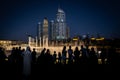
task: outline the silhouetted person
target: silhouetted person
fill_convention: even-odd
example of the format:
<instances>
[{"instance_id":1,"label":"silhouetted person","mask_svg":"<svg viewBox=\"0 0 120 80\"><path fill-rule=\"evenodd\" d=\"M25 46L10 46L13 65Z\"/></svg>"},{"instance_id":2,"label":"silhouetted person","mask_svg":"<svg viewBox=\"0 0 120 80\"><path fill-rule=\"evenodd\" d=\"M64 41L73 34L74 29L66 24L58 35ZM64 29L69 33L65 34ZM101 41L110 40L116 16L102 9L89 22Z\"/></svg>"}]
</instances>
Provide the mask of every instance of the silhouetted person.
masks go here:
<instances>
[{"instance_id":1,"label":"silhouetted person","mask_svg":"<svg viewBox=\"0 0 120 80\"><path fill-rule=\"evenodd\" d=\"M48 48L45 54L45 64L49 65L53 64L53 58L51 54L50 55L50 50Z\"/></svg>"},{"instance_id":2,"label":"silhouetted person","mask_svg":"<svg viewBox=\"0 0 120 80\"><path fill-rule=\"evenodd\" d=\"M32 55L32 64L35 64L36 62L36 57L37 51L36 53L35 48L33 48Z\"/></svg>"},{"instance_id":3,"label":"silhouetted person","mask_svg":"<svg viewBox=\"0 0 120 80\"><path fill-rule=\"evenodd\" d=\"M10 64L14 64L15 66L16 60L16 50L14 46L11 51L11 54L9 56L9 60Z\"/></svg>"},{"instance_id":4,"label":"silhouetted person","mask_svg":"<svg viewBox=\"0 0 120 80\"><path fill-rule=\"evenodd\" d=\"M34 67L32 69L32 76L35 76L35 78L38 78L40 76L37 76L39 73L40 72L40 75L42 70L44 73L45 68L46 64L45 66L45 60L46 62L45 58L46 48L43 48L39 55L36 59L36 63ZM33 79L34 79L34 78L33 77Z\"/></svg>"},{"instance_id":5,"label":"silhouetted person","mask_svg":"<svg viewBox=\"0 0 120 80\"><path fill-rule=\"evenodd\" d=\"M28 46L25 51L24 53L23 51L23 75L25 79L29 80L29 79L31 75L31 67L32 59L30 47Z\"/></svg>"},{"instance_id":6,"label":"silhouetted person","mask_svg":"<svg viewBox=\"0 0 120 80\"><path fill-rule=\"evenodd\" d=\"M18 79L21 79L22 75L23 65L23 57L21 47L20 47L16 49L16 63L17 71L17 75Z\"/></svg>"},{"instance_id":7,"label":"silhouetted person","mask_svg":"<svg viewBox=\"0 0 120 80\"><path fill-rule=\"evenodd\" d=\"M41 52L37 59L37 64L40 64L44 65L45 64L44 60L45 62L45 58L46 48L44 48Z\"/></svg>"},{"instance_id":8,"label":"silhouetted person","mask_svg":"<svg viewBox=\"0 0 120 80\"><path fill-rule=\"evenodd\" d=\"M56 63L56 59L57 55L55 50L54 52L53 57L53 61L55 65Z\"/></svg>"},{"instance_id":9,"label":"silhouetted person","mask_svg":"<svg viewBox=\"0 0 120 80\"><path fill-rule=\"evenodd\" d=\"M14 69L11 68L12 66L8 64L8 62L7 57L5 53L5 49L1 47L0 48L0 78L6 80L7 80L8 76L10 76L9 79L13 79L13 77L10 77L13 75L14 71L12 72L10 72Z\"/></svg>"},{"instance_id":10,"label":"silhouetted person","mask_svg":"<svg viewBox=\"0 0 120 80\"><path fill-rule=\"evenodd\" d=\"M98 64L98 59L95 51L93 47L92 47L90 51L90 59L89 57L90 64Z\"/></svg>"},{"instance_id":11,"label":"silhouetted person","mask_svg":"<svg viewBox=\"0 0 120 80\"><path fill-rule=\"evenodd\" d=\"M64 46L62 52L62 58L63 64L66 64L66 57L67 51L66 50L66 46Z\"/></svg>"},{"instance_id":12,"label":"silhouetted person","mask_svg":"<svg viewBox=\"0 0 120 80\"><path fill-rule=\"evenodd\" d=\"M69 46L68 53L68 62L69 64L73 63L73 49L72 51L71 46Z\"/></svg>"},{"instance_id":13,"label":"silhouetted person","mask_svg":"<svg viewBox=\"0 0 120 80\"><path fill-rule=\"evenodd\" d=\"M115 49L115 47L111 47L108 52L107 64L119 64L120 63L119 60L119 56Z\"/></svg>"},{"instance_id":14,"label":"silhouetted person","mask_svg":"<svg viewBox=\"0 0 120 80\"><path fill-rule=\"evenodd\" d=\"M82 44L81 46L80 53L82 54L81 59L81 63L83 64L87 64L87 62L88 56L87 58L88 55L86 50L83 46Z\"/></svg>"},{"instance_id":15,"label":"silhouetted person","mask_svg":"<svg viewBox=\"0 0 120 80\"><path fill-rule=\"evenodd\" d=\"M4 49L0 47L0 64L5 64L6 63L5 59L8 57L5 55Z\"/></svg>"},{"instance_id":16,"label":"silhouetted person","mask_svg":"<svg viewBox=\"0 0 120 80\"><path fill-rule=\"evenodd\" d=\"M79 52L78 47L76 47L74 51L74 56L75 64L79 64L80 58L79 59L80 54L80 50Z\"/></svg>"},{"instance_id":17,"label":"silhouetted person","mask_svg":"<svg viewBox=\"0 0 120 80\"><path fill-rule=\"evenodd\" d=\"M62 60L61 52L58 52L58 64L61 64L61 58Z\"/></svg>"},{"instance_id":18,"label":"silhouetted person","mask_svg":"<svg viewBox=\"0 0 120 80\"><path fill-rule=\"evenodd\" d=\"M105 64L106 54L107 54L105 48L102 48L101 50L100 57L102 61L102 64Z\"/></svg>"}]
</instances>

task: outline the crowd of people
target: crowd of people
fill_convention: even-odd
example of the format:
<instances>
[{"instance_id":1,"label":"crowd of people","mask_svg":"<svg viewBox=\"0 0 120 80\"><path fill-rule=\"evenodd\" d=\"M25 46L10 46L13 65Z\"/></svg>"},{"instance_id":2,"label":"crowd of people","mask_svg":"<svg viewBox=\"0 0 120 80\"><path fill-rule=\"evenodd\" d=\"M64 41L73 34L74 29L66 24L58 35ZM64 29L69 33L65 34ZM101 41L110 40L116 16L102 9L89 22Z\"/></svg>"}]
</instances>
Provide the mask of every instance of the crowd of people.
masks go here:
<instances>
[{"instance_id":1,"label":"crowd of people","mask_svg":"<svg viewBox=\"0 0 120 80\"><path fill-rule=\"evenodd\" d=\"M6 75L7 74L15 75L17 76L17 80L19 79L21 80L21 77L24 77L24 79L31 78L29 77L33 74L34 76L37 70L38 73L40 69L40 73L43 69L43 73L45 71L55 71L68 70L79 71L75 69L78 69L82 71L83 71L82 67L80 66L86 65L90 65L94 64L99 65L98 60L99 59L101 59L101 64L119 64L120 58L119 54L114 50L116 49L112 47L109 49L102 48L101 51L101 52L98 56L98 53L94 50L93 46L90 50L89 47L90 46L85 46L85 48L82 44L80 47L80 50L78 46L77 45L74 51L72 48L72 46L69 46L69 48L67 51L66 46L63 46L63 48L61 52L56 53L56 50L52 55L49 49L44 48L40 53L38 57L37 56L36 57L37 53L34 47L32 51L29 46L25 49L21 49L21 47L18 48L18 47L12 49L11 54L8 56L5 55L5 52L3 48L0 48L0 66L5 65L4 69L4 73L6 71L8 72L4 74ZM86 70L88 69L84 69L84 71ZM2 67L1 70L3 69ZM68 54L68 58L67 56ZM72 69L71 67L72 65Z\"/></svg>"}]
</instances>

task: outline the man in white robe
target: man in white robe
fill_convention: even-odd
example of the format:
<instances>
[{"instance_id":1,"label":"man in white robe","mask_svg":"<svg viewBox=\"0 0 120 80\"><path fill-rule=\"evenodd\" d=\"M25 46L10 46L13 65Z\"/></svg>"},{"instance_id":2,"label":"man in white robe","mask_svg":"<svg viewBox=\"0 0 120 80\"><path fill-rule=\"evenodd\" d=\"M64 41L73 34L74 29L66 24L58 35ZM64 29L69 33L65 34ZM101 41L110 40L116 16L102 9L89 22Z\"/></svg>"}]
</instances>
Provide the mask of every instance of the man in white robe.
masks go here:
<instances>
[{"instance_id":1,"label":"man in white robe","mask_svg":"<svg viewBox=\"0 0 120 80\"><path fill-rule=\"evenodd\" d=\"M26 78L30 76L31 72L31 61L32 63L31 59L32 61L31 57L32 59L30 47L27 47L25 51L23 53L23 74L25 78L26 76Z\"/></svg>"}]
</instances>

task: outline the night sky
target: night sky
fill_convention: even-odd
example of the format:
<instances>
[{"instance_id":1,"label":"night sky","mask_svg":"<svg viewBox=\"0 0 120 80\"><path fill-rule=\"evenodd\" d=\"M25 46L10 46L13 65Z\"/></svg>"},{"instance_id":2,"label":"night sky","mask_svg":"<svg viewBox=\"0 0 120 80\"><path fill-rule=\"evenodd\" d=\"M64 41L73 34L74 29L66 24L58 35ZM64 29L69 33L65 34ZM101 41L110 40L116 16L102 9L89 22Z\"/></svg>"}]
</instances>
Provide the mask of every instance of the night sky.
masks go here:
<instances>
[{"instance_id":1,"label":"night sky","mask_svg":"<svg viewBox=\"0 0 120 80\"><path fill-rule=\"evenodd\" d=\"M66 14L66 18L67 24L70 28L70 34L72 38L75 34L85 35L84 34L88 33L95 36L98 32L101 36L103 36L107 38L111 38L115 37L120 38L120 4L119 0L0 0L0 39L17 40L27 40L27 34L29 34L35 37L37 32L37 26L38 22L42 22L45 16L46 17L47 17L49 21L55 19L58 8L59 7L64 10Z\"/></svg>"}]
</instances>

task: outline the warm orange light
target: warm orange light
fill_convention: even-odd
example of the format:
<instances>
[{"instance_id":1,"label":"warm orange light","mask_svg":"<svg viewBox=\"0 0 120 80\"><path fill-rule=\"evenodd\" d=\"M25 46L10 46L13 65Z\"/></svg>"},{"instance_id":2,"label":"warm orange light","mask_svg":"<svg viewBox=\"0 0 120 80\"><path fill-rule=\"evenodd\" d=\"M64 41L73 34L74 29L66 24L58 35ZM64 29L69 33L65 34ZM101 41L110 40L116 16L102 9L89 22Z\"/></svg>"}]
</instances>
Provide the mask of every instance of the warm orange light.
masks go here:
<instances>
[{"instance_id":1,"label":"warm orange light","mask_svg":"<svg viewBox=\"0 0 120 80\"><path fill-rule=\"evenodd\" d=\"M104 40L104 37L100 38L103 40Z\"/></svg>"},{"instance_id":2,"label":"warm orange light","mask_svg":"<svg viewBox=\"0 0 120 80\"><path fill-rule=\"evenodd\" d=\"M98 38L95 40L104 40L103 36L102 38Z\"/></svg>"},{"instance_id":3,"label":"warm orange light","mask_svg":"<svg viewBox=\"0 0 120 80\"><path fill-rule=\"evenodd\" d=\"M73 40L75 41L79 39L75 38Z\"/></svg>"},{"instance_id":4,"label":"warm orange light","mask_svg":"<svg viewBox=\"0 0 120 80\"><path fill-rule=\"evenodd\" d=\"M91 40L95 40L95 38L91 38Z\"/></svg>"}]
</instances>

